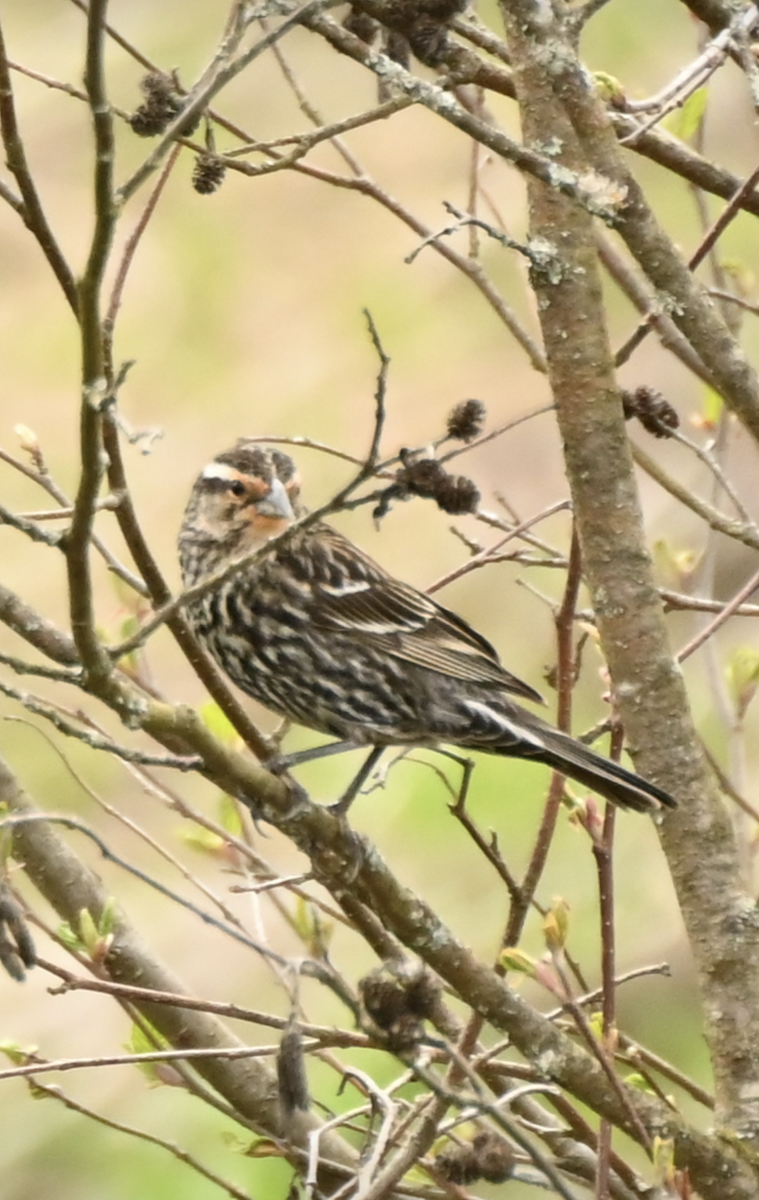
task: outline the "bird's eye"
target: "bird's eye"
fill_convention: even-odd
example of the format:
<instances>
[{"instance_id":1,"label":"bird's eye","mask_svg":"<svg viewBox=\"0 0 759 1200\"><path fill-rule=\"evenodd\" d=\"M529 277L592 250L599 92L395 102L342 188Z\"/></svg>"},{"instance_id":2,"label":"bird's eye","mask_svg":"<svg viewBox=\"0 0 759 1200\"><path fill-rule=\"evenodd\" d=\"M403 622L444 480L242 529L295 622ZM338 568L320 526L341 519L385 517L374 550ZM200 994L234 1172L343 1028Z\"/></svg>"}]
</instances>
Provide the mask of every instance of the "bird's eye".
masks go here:
<instances>
[{"instance_id":1,"label":"bird's eye","mask_svg":"<svg viewBox=\"0 0 759 1200\"><path fill-rule=\"evenodd\" d=\"M229 490L235 497L241 497L246 495L246 489L244 484L240 480L236 480L229 483Z\"/></svg>"}]
</instances>

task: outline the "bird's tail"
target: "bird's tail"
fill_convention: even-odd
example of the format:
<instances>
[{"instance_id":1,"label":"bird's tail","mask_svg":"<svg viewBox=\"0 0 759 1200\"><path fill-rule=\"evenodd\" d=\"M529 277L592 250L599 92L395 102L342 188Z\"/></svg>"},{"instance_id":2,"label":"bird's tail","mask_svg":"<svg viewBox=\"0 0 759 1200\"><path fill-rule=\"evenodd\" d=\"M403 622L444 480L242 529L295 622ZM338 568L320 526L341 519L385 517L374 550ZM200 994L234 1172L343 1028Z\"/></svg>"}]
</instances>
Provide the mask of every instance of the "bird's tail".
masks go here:
<instances>
[{"instance_id":1,"label":"bird's tail","mask_svg":"<svg viewBox=\"0 0 759 1200\"><path fill-rule=\"evenodd\" d=\"M675 808L677 803L666 791L617 763L606 758L569 736L549 727L541 729L544 752L535 756L539 761L565 774L619 806L643 812L657 811L660 806Z\"/></svg>"}]
</instances>

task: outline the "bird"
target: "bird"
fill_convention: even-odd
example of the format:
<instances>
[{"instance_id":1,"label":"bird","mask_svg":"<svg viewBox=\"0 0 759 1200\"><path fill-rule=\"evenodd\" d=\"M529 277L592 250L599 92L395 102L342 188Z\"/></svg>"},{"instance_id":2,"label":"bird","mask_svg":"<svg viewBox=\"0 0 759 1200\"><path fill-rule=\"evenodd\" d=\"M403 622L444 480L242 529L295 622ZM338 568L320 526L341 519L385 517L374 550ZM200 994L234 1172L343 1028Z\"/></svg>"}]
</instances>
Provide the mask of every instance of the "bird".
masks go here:
<instances>
[{"instance_id":1,"label":"bird","mask_svg":"<svg viewBox=\"0 0 759 1200\"><path fill-rule=\"evenodd\" d=\"M242 691L286 719L339 740L324 747L288 756L287 765L339 749L368 747L376 758L388 746L440 747L446 745L544 764L621 807L648 813L676 806L668 792L559 730L513 698L542 703L540 693L504 668L494 647L465 620L413 586L394 577L334 527L322 521L297 525L304 511L294 459L282 451L243 438L206 464L192 487L177 542L184 589L191 589L243 557L246 563L188 599L184 608L194 633L223 671ZM293 526L291 534L278 539L267 553L263 547Z\"/></svg>"}]
</instances>

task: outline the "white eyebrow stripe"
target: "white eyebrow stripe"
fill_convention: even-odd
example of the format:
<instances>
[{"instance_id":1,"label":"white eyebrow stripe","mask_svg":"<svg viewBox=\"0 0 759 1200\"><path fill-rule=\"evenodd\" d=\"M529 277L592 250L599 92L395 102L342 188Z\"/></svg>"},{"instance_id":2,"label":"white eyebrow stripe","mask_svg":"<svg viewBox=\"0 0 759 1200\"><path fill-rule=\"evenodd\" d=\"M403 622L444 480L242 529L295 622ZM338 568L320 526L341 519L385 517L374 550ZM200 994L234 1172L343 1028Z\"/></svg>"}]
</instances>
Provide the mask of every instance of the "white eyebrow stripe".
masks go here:
<instances>
[{"instance_id":1,"label":"white eyebrow stripe","mask_svg":"<svg viewBox=\"0 0 759 1200\"><path fill-rule=\"evenodd\" d=\"M213 480L230 481L241 478L239 471L229 465L216 462L211 462L202 470L201 477L204 479Z\"/></svg>"}]
</instances>

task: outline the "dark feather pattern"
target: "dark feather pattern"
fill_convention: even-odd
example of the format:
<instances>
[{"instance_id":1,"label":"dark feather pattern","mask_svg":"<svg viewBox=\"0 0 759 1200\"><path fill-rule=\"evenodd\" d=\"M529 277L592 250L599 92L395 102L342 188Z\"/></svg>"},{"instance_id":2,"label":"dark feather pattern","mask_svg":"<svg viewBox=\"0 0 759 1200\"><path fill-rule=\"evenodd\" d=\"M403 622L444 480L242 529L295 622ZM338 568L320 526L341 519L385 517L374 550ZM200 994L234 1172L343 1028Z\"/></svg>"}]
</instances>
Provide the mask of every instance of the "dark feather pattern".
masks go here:
<instances>
[{"instance_id":1,"label":"dark feather pattern","mask_svg":"<svg viewBox=\"0 0 759 1200\"><path fill-rule=\"evenodd\" d=\"M510 697L540 701L539 693L503 668L493 647L465 621L413 587L394 578L331 526L320 522L297 531L256 563L188 606L188 615L199 637L222 668L242 690L282 716L356 745L435 745L446 742L468 749L533 760L557 769L623 807L647 811L675 803L665 791L560 732ZM184 584L190 586L287 527L298 512L297 477L292 460L281 452L241 443L208 465L193 488L178 543Z\"/></svg>"}]
</instances>

